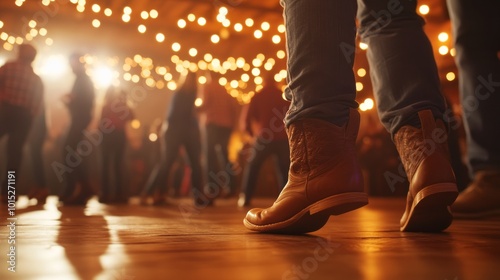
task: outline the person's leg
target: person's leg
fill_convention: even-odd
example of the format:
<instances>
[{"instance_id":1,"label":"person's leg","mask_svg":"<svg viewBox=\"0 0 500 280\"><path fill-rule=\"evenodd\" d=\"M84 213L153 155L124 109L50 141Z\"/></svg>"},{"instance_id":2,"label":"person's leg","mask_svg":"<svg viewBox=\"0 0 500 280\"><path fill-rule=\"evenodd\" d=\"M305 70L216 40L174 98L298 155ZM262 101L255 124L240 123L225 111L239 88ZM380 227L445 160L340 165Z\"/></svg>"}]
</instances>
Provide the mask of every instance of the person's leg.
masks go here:
<instances>
[{"instance_id":1,"label":"person's leg","mask_svg":"<svg viewBox=\"0 0 500 280\"><path fill-rule=\"evenodd\" d=\"M105 134L107 135L103 135L103 141L101 146L102 162L101 174L102 178L101 183L101 191L99 196L99 200L101 203L105 203L109 202L110 198L110 189L111 177L110 170L110 164L113 152L113 148L114 144L112 140L112 136L109 134Z\"/></svg>"},{"instance_id":2,"label":"person's leg","mask_svg":"<svg viewBox=\"0 0 500 280\"><path fill-rule=\"evenodd\" d=\"M14 171L17 179L20 175L20 170L23 151L24 144L28 136L32 121L32 117L30 115L28 111L18 107L11 107L6 111L10 115L8 120L14 124L7 132L8 137L7 144L7 160L6 165L7 171ZM5 177L2 192L5 196L7 193L7 177ZM20 191L16 190L16 198L19 196L19 192Z\"/></svg>"},{"instance_id":3,"label":"person's leg","mask_svg":"<svg viewBox=\"0 0 500 280\"><path fill-rule=\"evenodd\" d=\"M452 208L454 215L460 217L474 217L500 213L500 147L497 142L500 137L500 112L498 108L500 104L500 58L498 57L500 48L500 37L492 34L500 34L500 19L497 14L500 9L500 2L495 0L484 1L479 4L462 0L447 1L450 14L456 52L455 57L459 72L459 83L464 125L466 133L468 164L474 180L468 188L460 194Z\"/></svg>"},{"instance_id":4,"label":"person's leg","mask_svg":"<svg viewBox=\"0 0 500 280\"><path fill-rule=\"evenodd\" d=\"M210 186L217 186L221 188L224 186L219 186L216 180L215 181L217 174L221 168L220 168L217 155L217 145L219 144L217 140L218 136L217 126L213 125L206 125L206 165L207 174L206 172L207 180L207 184Z\"/></svg>"},{"instance_id":5,"label":"person's leg","mask_svg":"<svg viewBox=\"0 0 500 280\"><path fill-rule=\"evenodd\" d=\"M113 159L113 171L115 180L114 189L116 203L117 202L125 203L128 202L128 184L122 180L124 175L122 171L123 171L124 165L123 160L126 147L126 135L124 130L117 131L115 153Z\"/></svg>"},{"instance_id":6,"label":"person's leg","mask_svg":"<svg viewBox=\"0 0 500 280\"><path fill-rule=\"evenodd\" d=\"M218 195L219 189L214 190L217 193L208 193L209 189L206 193L203 187L203 179L201 163L201 141L200 132L198 126L196 126L185 128L187 130L183 142L191 170L191 181L194 198L195 205L203 207L211 204L213 198Z\"/></svg>"},{"instance_id":7,"label":"person's leg","mask_svg":"<svg viewBox=\"0 0 500 280\"><path fill-rule=\"evenodd\" d=\"M229 153L228 149L229 145L229 141L232 133L232 129L227 127L221 127L219 132L220 136L219 135L220 151L220 158L222 171L226 174L229 179L229 182L227 182L225 187L226 195L229 196L234 193L235 189L235 180L234 175L232 169L232 164L229 159Z\"/></svg>"},{"instance_id":8,"label":"person's leg","mask_svg":"<svg viewBox=\"0 0 500 280\"><path fill-rule=\"evenodd\" d=\"M238 201L238 206L243 207L250 205L250 204L258 179L259 172L264 162L272 153L272 144L259 138L257 138L252 146L249 151L248 155L250 160L245 167L242 180L242 184L241 188L240 197Z\"/></svg>"},{"instance_id":9,"label":"person's leg","mask_svg":"<svg viewBox=\"0 0 500 280\"><path fill-rule=\"evenodd\" d=\"M378 1L358 0L359 9L360 33L363 41L368 44L367 56L370 67L371 77L380 118L385 127L392 135L404 166L410 185L407 200L407 206L400 223L402 231L440 231L450 226L452 218L448 208L454 201L458 193L452 168L450 164L447 149L447 140L446 129L442 121L445 111L445 102L440 90L440 83L431 45L423 30L423 21L416 13L416 0L382 0Z\"/></svg>"},{"instance_id":10,"label":"person's leg","mask_svg":"<svg viewBox=\"0 0 500 280\"><path fill-rule=\"evenodd\" d=\"M359 114L356 109L354 75L352 70L354 54L356 1L350 0L327 1L323 0L282 0L287 31L288 69L288 84L286 95L292 103L285 119L290 146L290 165L288 182L273 205L265 209L253 209L248 212L243 223L248 229L261 232L302 233L318 230L326 223L330 215L338 215L358 208L368 203L368 197L363 191L363 180L360 168L355 155L355 141L359 126Z\"/></svg>"},{"instance_id":11,"label":"person's leg","mask_svg":"<svg viewBox=\"0 0 500 280\"><path fill-rule=\"evenodd\" d=\"M43 160L43 149L47 132L45 114L45 112L43 112L36 117L35 117L32 130L31 139L29 140L31 159L31 165L33 172L35 184L31 189L28 195L30 199L34 198L37 200L37 204L41 205L45 204L47 196L49 195L49 189L47 185L46 186L45 172Z\"/></svg>"},{"instance_id":12,"label":"person's leg","mask_svg":"<svg viewBox=\"0 0 500 280\"><path fill-rule=\"evenodd\" d=\"M158 188L159 192L158 198L155 198L155 204L163 204L165 200L166 191L168 178L170 170L179 152L179 149L181 145L181 139L182 130L179 130L179 127L176 128L170 124L164 136L164 142L161 148L162 152L161 159L160 163L157 164L154 169L150 175L148 180L143 191L143 196L151 195L156 188Z\"/></svg>"}]
</instances>

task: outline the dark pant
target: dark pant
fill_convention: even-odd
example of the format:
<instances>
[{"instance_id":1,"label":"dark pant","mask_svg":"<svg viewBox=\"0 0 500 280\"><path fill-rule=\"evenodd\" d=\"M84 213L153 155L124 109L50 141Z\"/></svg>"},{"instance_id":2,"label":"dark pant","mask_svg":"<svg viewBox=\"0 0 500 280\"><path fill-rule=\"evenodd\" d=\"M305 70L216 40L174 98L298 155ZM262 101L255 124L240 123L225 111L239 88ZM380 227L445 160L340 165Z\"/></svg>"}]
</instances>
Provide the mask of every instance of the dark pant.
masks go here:
<instances>
[{"instance_id":1,"label":"dark pant","mask_svg":"<svg viewBox=\"0 0 500 280\"><path fill-rule=\"evenodd\" d=\"M77 164L73 167L71 172L66 172L64 188L62 195L63 200L71 197L75 190L77 184L81 184L81 191L84 193L88 193L92 192L91 189L87 165L85 156L83 156L78 146L85 141L83 132L84 132L92 119L89 117L78 117L72 116L72 122L67 135L63 153L63 159L67 161L67 158L76 157L80 159Z\"/></svg>"},{"instance_id":2,"label":"dark pant","mask_svg":"<svg viewBox=\"0 0 500 280\"><path fill-rule=\"evenodd\" d=\"M440 84L431 45L423 30L423 20L416 13L416 0L359 0L359 9L355 0L281 0L287 28L288 70L289 83L285 93L292 103L286 118L286 125L303 118L317 118L326 120L338 125L346 124L349 114L349 109L358 107L355 101L356 94L354 74L352 70L356 48L355 41L356 31L355 20L356 12L360 23L359 34L368 45L367 56L370 66L370 73L381 121L390 133L395 134L402 125L420 126L417 111L431 109L435 117L442 118L445 111L445 102L440 90Z\"/></svg>"},{"instance_id":3,"label":"dark pant","mask_svg":"<svg viewBox=\"0 0 500 280\"><path fill-rule=\"evenodd\" d=\"M479 170L491 169L500 170L500 147L498 140L500 136L500 61L498 55L500 48L500 18L498 14L500 10L500 0L489 0L477 2L463 0L447 0L450 15L456 52L455 57L459 72L459 82L462 111L467 140L467 151L470 170L474 173Z\"/></svg>"},{"instance_id":4,"label":"dark pant","mask_svg":"<svg viewBox=\"0 0 500 280\"><path fill-rule=\"evenodd\" d=\"M28 140L30 148L31 162L31 167L33 171L34 178L35 184L35 188L47 188L45 177L43 158L43 148L45 141L47 131L45 113L42 113L35 118L33 122L33 126L31 132L31 138Z\"/></svg>"},{"instance_id":5,"label":"dark pant","mask_svg":"<svg viewBox=\"0 0 500 280\"><path fill-rule=\"evenodd\" d=\"M160 163L155 166L147 182L144 190L144 194L151 194L155 188L159 187L161 193L166 194L167 183L169 174L179 152L179 149L183 146L187 154L187 155L191 169L191 180L193 191L200 193L202 190L202 170L200 161L201 153L201 145L200 132L197 124L175 124L170 123L166 131L164 137L164 144L162 147L162 158Z\"/></svg>"},{"instance_id":6,"label":"dark pant","mask_svg":"<svg viewBox=\"0 0 500 280\"><path fill-rule=\"evenodd\" d=\"M258 138L248 154L249 158L249 161L245 168L243 178L241 193L244 193L247 203L251 200L257 181L260 169L265 160L270 156L274 156L276 173L278 184L278 190L281 191L288 179L288 171L290 163L290 154L288 142L287 140L282 140L269 142L262 139Z\"/></svg>"},{"instance_id":7,"label":"dark pant","mask_svg":"<svg viewBox=\"0 0 500 280\"><path fill-rule=\"evenodd\" d=\"M126 141L126 135L124 130L116 129L110 133L106 133L103 135L102 150L102 177L101 196L105 198L115 198L124 199L128 198L127 188L123 185L122 180L123 156L125 151Z\"/></svg>"},{"instance_id":8,"label":"dark pant","mask_svg":"<svg viewBox=\"0 0 500 280\"><path fill-rule=\"evenodd\" d=\"M223 188L230 192L234 192L234 181L231 163L228 158L228 145L232 130L231 128L210 124L206 125L206 149L207 171L207 182L211 187L216 186L220 189ZM219 182L220 172L223 172L225 178L225 182Z\"/></svg>"},{"instance_id":9,"label":"dark pant","mask_svg":"<svg viewBox=\"0 0 500 280\"><path fill-rule=\"evenodd\" d=\"M32 121L32 117L29 111L22 107L2 103L0 106L0 138L6 135L8 136L7 145L7 152L6 150L7 160L6 167L8 171L15 171L16 178L19 178L19 173L21 164L23 147L28 135ZM2 195L6 195L7 191L8 181L6 176L7 172L2 172L0 177L4 176L4 180L2 181L1 192Z\"/></svg>"}]
</instances>

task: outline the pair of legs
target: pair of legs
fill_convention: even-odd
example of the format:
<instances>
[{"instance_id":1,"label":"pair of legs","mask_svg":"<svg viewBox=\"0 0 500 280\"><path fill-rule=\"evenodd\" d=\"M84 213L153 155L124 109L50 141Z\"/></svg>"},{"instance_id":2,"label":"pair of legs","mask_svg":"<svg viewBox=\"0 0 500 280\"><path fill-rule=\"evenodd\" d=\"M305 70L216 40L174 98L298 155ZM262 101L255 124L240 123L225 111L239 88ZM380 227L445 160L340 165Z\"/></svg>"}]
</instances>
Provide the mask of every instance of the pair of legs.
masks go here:
<instances>
[{"instance_id":1,"label":"pair of legs","mask_svg":"<svg viewBox=\"0 0 500 280\"><path fill-rule=\"evenodd\" d=\"M288 182L274 205L266 209L251 209L243 222L251 230L293 233L301 233L317 230L325 224L329 216L341 214L367 204L367 197L363 190L363 181L355 153L355 141L359 125L359 114L356 110L354 74L352 70L354 59L356 30L355 21L356 13L360 24L358 32L364 42L368 44L367 56L370 66L370 72L380 119L395 141L410 184L406 209L401 221L401 231L441 231L450 225L451 217L448 208L458 194L452 170L446 152L446 130L442 121L445 107L431 45L423 30L423 21L416 13L416 1L402 0L355 1L351 0L330 1L320 0L282 0L287 31L288 65L288 85L286 96L292 103L285 120L291 151L291 163Z\"/></svg>"},{"instance_id":2,"label":"pair of legs","mask_svg":"<svg viewBox=\"0 0 500 280\"><path fill-rule=\"evenodd\" d=\"M65 204L85 204L92 194L93 192L91 188L86 159L80 155L80 162L73 168L72 172L66 172L65 182L63 192L60 198ZM83 133L91 121L90 117L84 116L72 116L72 122L67 135L63 153L63 159L71 158L80 154L79 145L84 139L84 135Z\"/></svg>"},{"instance_id":3,"label":"pair of legs","mask_svg":"<svg viewBox=\"0 0 500 280\"><path fill-rule=\"evenodd\" d=\"M103 135L102 150L102 182L100 198L100 202L110 202L114 201L119 202L126 202L128 199L128 195L122 181L123 156L125 151L126 141L126 135L124 130L115 130L110 133Z\"/></svg>"},{"instance_id":4,"label":"pair of legs","mask_svg":"<svg viewBox=\"0 0 500 280\"><path fill-rule=\"evenodd\" d=\"M484 1L479 5L463 0L447 0L451 20L456 51L456 60L459 72L459 78L460 96L467 143L468 164L473 180L472 184L461 194L452 208L455 215L465 217L472 217L493 214L500 214L500 147L497 140L500 136L500 112L498 108L500 104L500 37L492 34L500 34L500 20L497 14L500 9L500 2L493 0Z\"/></svg>"},{"instance_id":5,"label":"pair of legs","mask_svg":"<svg viewBox=\"0 0 500 280\"><path fill-rule=\"evenodd\" d=\"M283 188L287 180L287 172L290 164L289 157L290 152L289 149L288 142L285 140L272 141L270 142L265 139L257 138L255 143L250 150L251 152L249 156L250 160L245 168L242 183L242 187L240 197L238 204L240 206L247 206L249 205L257 183L259 172L265 160L271 156L273 156L279 192Z\"/></svg>"},{"instance_id":6,"label":"pair of legs","mask_svg":"<svg viewBox=\"0 0 500 280\"><path fill-rule=\"evenodd\" d=\"M14 171L15 171L16 178L19 178L19 174L21 163L23 147L28 135L32 121L32 116L28 110L18 106L0 103L0 138L6 135L8 136L7 145L7 149L5 153L7 156L7 161L6 165L7 169L0 177L3 178L1 188L1 195L6 201L8 184L7 171ZM17 197L20 193L16 193Z\"/></svg>"},{"instance_id":7,"label":"pair of legs","mask_svg":"<svg viewBox=\"0 0 500 280\"><path fill-rule=\"evenodd\" d=\"M45 113L44 111L34 119L33 126L31 133L31 139L28 140L30 148L31 162L31 166L34 177L35 184L28 194L28 197L37 199L37 204L44 204L49 193L48 185L46 185L44 165L43 156L43 148L47 132Z\"/></svg>"},{"instance_id":8,"label":"pair of legs","mask_svg":"<svg viewBox=\"0 0 500 280\"><path fill-rule=\"evenodd\" d=\"M231 172L229 172L232 168L228 154L228 146L230 137L232 132L232 128L211 124L206 124L206 149L207 171L207 181L209 185L217 186L222 189L228 196L234 192L234 179ZM217 177L218 172L224 172L227 174L226 178L230 178L220 186Z\"/></svg>"},{"instance_id":9,"label":"pair of legs","mask_svg":"<svg viewBox=\"0 0 500 280\"><path fill-rule=\"evenodd\" d=\"M162 158L160 163L153 170L146 184L143 195L151 195L155 188L159 188L163 200L166 192L168 177L172 167L181 147L184 147L188 158L191 169L191 182L196 205L205 199L202 189L202 172L200 160L201 154L201 142L199 129L197 124L192 124L186 125L184 124L170 123L164 135L164 144L162 147Z\"/></svg>"}]
</instances>

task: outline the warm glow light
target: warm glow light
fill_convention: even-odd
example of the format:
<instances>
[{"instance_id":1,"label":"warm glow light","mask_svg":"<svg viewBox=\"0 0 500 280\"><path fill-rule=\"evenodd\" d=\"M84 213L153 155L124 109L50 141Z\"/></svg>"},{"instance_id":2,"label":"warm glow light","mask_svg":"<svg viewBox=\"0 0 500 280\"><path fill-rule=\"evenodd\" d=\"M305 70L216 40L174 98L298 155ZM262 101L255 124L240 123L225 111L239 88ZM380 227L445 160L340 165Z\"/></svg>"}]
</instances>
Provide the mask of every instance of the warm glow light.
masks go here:
<instances>
[{"instance_id":1,"label":"warm glow light","mask_svg":"<svg viewBox=\"0 0 500 280\"><path fill-rule=\"evenodd\" d=\"M149 12L150 17L154 19L156 19L158 16L159 15L157 10L153 9Z\"/></svg>"},{"instance_id":2,"label":"warm glow light","mask_svg":"<svg viewBox=\"0 0 500 280\"><path fill-rule=\"evenodd\" d=\"M194 104L197 108L198 107L202 106L203 102L204 101L200 98L196 98Z\"/></svg>"},{"instance_id":3,"label":"warm glow light","mask_svg":"<svg viewBox=\"0 0 500 280\"><path fill-rule=\"evenodd\" d=\"M160 43L164 41L165 39L165 35L161 33L157 33L156 36L156 38L157 42L161 42Z\"/></svg>"},{"instance_id":4,"label":"warm glow light","mask_svg":"<svg viewBox=\"0 0 500 280\"><path fill-rule=\"evenodd\" d=\"M440 48L439 46L438 52L442 55L446 55L449 51L448 47L446 46L441 46Z\"/></svg>"},{"instance_id":5,"label":"warm glow light","mask_svg":"<svg viewBox=\"0 0 500 280\"><path fill-rule=\"evenodd\" d=\"M38 35L38 31L35 29L31 29L29 34L33 37L36 37Z\"/></svg>"},{"instance_id":6,"label":"warm glow light","mask_svg":"<svg viewBox=\"0 0 500 280\"><path fill-rule=\"evenodd\" d=\"M263 82L263 78L259 76L254 78L254 83L257 85L261 85Z\"/></svg>"},{"instance_id":7,"label":"warm glow light","mask_svg":"<svg viewBox=\"0 0 500 280\"><path fill-rule=\"evenodd\" d=\"M281 59L285 58L286 54L286 52L282 50L280 50L277 52L277 56L280 60Z\"/></svg>"},{"instance_id":8,"label":"warm glow light","mask_svg":"<svg viewBox=\"0 0 500 280\"><path fill-rule=\"evenodd\" d=\"M262 30L264 31L268 31L270 28L270 24L267 22L263 22L261 25Z\"/></svg>"},{"instance_id":9,"label":"warm glow light","mask_svg":"<svg viewBox=\"0 0 500 280\"><path fill-rule=\"evenodd\" d=\"M17 37L15 40L15 43L19 45L23 43L24 41L25 40L21 37Z\"/></svg>"},{"instance_id":10,"label":"warm glow light","mask_svg":"<svg viewBox=\"0 0 500 280\"><path fill-rule=\"evenodd\" d=\"M3 21L0 21L0 27L1 29L4 25Z\"/></svg>"},{"instance_id":11,"label":"warm glow light","mask_svg":"<svg viewBox=\"0 0 500 280\"><path fill-rule=\"evenodd\" d=\"M365 43L361 42L360 41L359 46L361 50L365 50L368 49L368 45Z\"/></svg>"},{"instance_id":12,"label":"warm glow light","mask_svg":"<svg viewBox=\"0 0 500 280\"><path fill-rule=\"evenodd\" d=\"M141 18L145 20L149 17L149 13L146 11L142 11L141 14Z\"/></svg>"},{"instance_id":13,"label":"warm glow light","mask_svg":"<svg viewBox=\"0 0 500 280\"><path fill-rule=\"evenodd\" d=\"M30 20L28 24L29 27L34 28L36 27L37 23L36 21L32 20Z\"/></svg>"},{"instance_id":14,"label":"warm glow light","mask_svg":"<svg viewBox=\"0 0 500 280\"><path fill-rule=\"evenodd\" d=\"M141 33L145 33L146 31L146 26L142 24L138 26L138 31Z\"/></svg>"},{"instance_id":15,"label":"warm glow light","mask_svg":"<svg viewBox=\"0 0 500 280\"><path fill-rule=\"evenodd\" d=\"M198 79L198 83L204 85L202 84L206 84L207 80L208 79L204 76L200 76Z\"/></svg>"},{"instance_id":16,"label":"warm glow light","mask_svg":"<svg viewBox=\"0 0 500 280\"><path fill-rule=\"evenodd\" d=\"M283 33L286 31L285 25L281 24L278 26L278 32Z\"/></svg>"},{"instance_id":17,"label":"warm glow light","mask_svg":"<svg viewBox=\"0 0 500 280\"><path fill-rule=\"evenodd\" d=\"M178 27L181 28L185 28L187 24L185 20L183 19L179 19L177 23Z\"/></svg>"},{"instance_id":18,"label":"warm glow light","mask_svg":"<svg viewBox=\"0 0 500 280\"><path fill-rule=\"evenodd\" d=\"M63 75L65 73L69 72L69 67L68 63L67 58L62 55L51 55L41 61L41 66L39 70L41 75L49 75L52 77L59 77Z\"/></svg>"},{"instance_id":19,"label":"warm glow light","mask_svg":"<svg viewBox=\"0 0 500 280\"><path fill-rule=\"evenodd\" d=\"M254 37L258 39L262 38L263 34L261 30L255 30L254 33Z\"/></svg>"},{"instance_id":20,"label":"warm glow light","mask_svg":"<svg viewBox=\"0 0 500 280\"><path fill-rule=\"evenodd\" d=\"M231 25L231 21L229 19L225 19L222 21L222 25L225 27L229 27Z\"/></svg>"},{"instance_id":21,"label":"warm glow light","mask_svg":"<svg viewBox=\"0 0 500 280\"><path fill-rule=\"evenodd\" d=\"M208 62L212 61L213 57L210 53L206 53L204 56L204 60L207 62Z\"/></svg>"},{"instance_id":22,"label":"warm glow light","mask_svg":"<svg viewBox=\"0 0 500 280\"><path fill-rule=\"evenodd\" d=\"M112 84L114 75L112 70L106 67L99 67L93 71L93 73L92 77L95 83L98 88L104 88L108 87Z\"/></svg>"},{"instance_id":23,"label":"warm glow light","mask_svg":"<svg viewBox=\"0 0 500 280\"><path fill-rule=\"evenodd\" d=\"M85 10L85 6L81 5L78 5L76 8L78 12L83 13Z\"/></svg>"},{"instance_id":24,"label":"warm glow light","mask_svg":"<svg viewBox=\"0 0 500 280\"><path fill-rule=\"evenodd\" d=\"M207 22L205 18L201 17L199 17L197 21L200 26L204 26L206 23Z\"/></svg>"},{"instance_id":25,"label":"warm glow light","mask_svg":"<svg viewBox=\"0 0 500 280\"><path fill-rule=\"evenodd\" d=\"M251 77L247 74L245 73L241 75L241 80L244 82L248 82L250 78Z\"/></svg>"},{"instance_id":26,"label":"warm glow light","mask_svg":"<svg viewBox=\"0 0 500 280\"><path fill-rule=\"evenodd\" d=\"M190 22L194 22L196 20L196 16L193 14L189 14L187 17L187 18Z\"/></svg>"},{"instance_id":27,"label":"warm glow light","mask_svg":"<svg viewBox=\"0 0 500 280\"><path fill-rule=\"evenodd\" d=\"M452 57L454 57L456 54L456 49L455 48L451 48L449 52Z\"/></svg>"},{"instance_id":28,"label":"warm glow light","mask_svg":"<svg viewBox=\"0 0 500 280\"><path fill-rule=\"evenodd\" d=\"M43 28L40 28L39 30L39 34L40 36L44 36L47 35L47 29Z\"/></svg>"},{"instance_id":29,"label":"warm glow light","mask_svg":"<svg viewBox=\"0 0 500 280\"><path fill-rule=\"evenodd\" d=\"M418 9L419 13L423 15L427 15L429 13L430 9L428 5L421 5Z\"/></svg>"},{"instance_id":30,"label":"warm glow light","mask_svg":"<svg viewBox=\"0 0 500 280\"><path fill-rule=\"evenodd\" d=\"M362 91L364 86L363 85L361 82L356 82L356 90L358 91Z\"/></svg>"},{"instance_id":31,"label":"warm glow light","mask_svg":"<svg viewBox=\"0 0 500 280\"><path fill-rule=\"evenodd\" d=\"M93 27L97 28L100 27L100 21L98 19L94 19L92 22Z\"/></svg>"},{"instance_id":32,"label":"warm glow light","mask_svg":"<svg viewBox=\"0 0 500 280\"><path fill-rule=\"evenodd\" d=\"M96 13L100 12L101 8L98 4L93 4L92 9L92 11Z\"/></svg>"},{"instance_id":33,"label":"warm glow light","mask_svg":"<svg viewBox=\"0 0 500 280\"><path fill-rule=\"evenodd\" d=\"M178 43L176 42L172 44L172 49L174 52L178 52L181 48L181 45Z\"/></svg>"},{"instance_id":34,"label":"warm glow light","mask_svg":"<svg viewBox=\"0 0 500 280\"><path fill-rule=\"evenodd\" d=\"M53 44L53 39L49 38L48 37L45 41L45 44L48 46L52 46Z\"/></svg>"},{"instance_id":35,"label":"warm glow light","mask_svg":"<svg viewBox=\"0 0 500 280\"><path fill-rule=\"evenodd\" d=\"M216 34L213 34L211 37L211 42L215 44L219 42L220 41L220 37Z\"/></svg>"},{"instance_id":36,"label":"warm glow light","mask_svg":"<svg viewBox=\"0 0 500 280\"><path fill-rule=\"evenodd\" d=\"M221 77L219 80L219 84L222 86L225 86L227 83L227 79L225 77Z\"/></svg>"},{"instance_id":37,"label":"warm glow light","mask_svg":"<svg viewBox=\"0 0 500 280\"><path fill-rule=\"evenodd\" d=\"M132 9L130 7L126 6L123 10L124 14L126 14L130 15L132 11Z\"/></svg>"},{"instance_id":38,"label":"warm glow light","mask_svg":"<svg viewBox=\"0 0 500 280\"><path fill-rule=\"evenodd\" d=\"M359 68L357 72L357 73L359 77L364 77L366 74L367 73L365 69L363 68Z\"/></svg>"},{"instance_id":39,"label":"warm glow light","mask_svg":"<svg viewBox=\"0 0 500 280\"><path fill-rule=\"evenodd\" d=\"M278 35L274 35L272 38L273 43L278 44L281 42L281 37Z\"/></svg>"},{"instance_id":40,"label":"warm glow light","mask_svg":"<svg viewBox=\"0 0 500 280\"><path fill-rule=\"evenodd\" d=\"M235 31L240 32L242 31L243 27L243 25L239 23L236 23L234 26Z\"/></svg>"},{"instance_id":41,"label":"warm glow light","mask_svg":"<svg viewBox=\"0 0 500 280\"><path fill-rule=\"evenodd\" d=\"M150 133L149 136L149 140L152 142L156 142L158 139L158 135L155 133Z\"/></svg>"},{"instance_id":42,"label":"warm glow light","mask_svg":"<svg viewBox=\"0 0 500 280\"><path fill-rule=\"evenodd\" d=\"M135 119L133 120L132 120L130 124L133 129L139 129L141 126L141 124L139 120Z\"/></svg>"},{"instance_id":43,"label":"warm glow light","mask_svg":"<svg viewBox=\"0 0 500 280\"><path fill-rule=\"evenodd\" d=\"M125 22L129 22L131 18L130 15L126 14L123 14L122 16L122 20Z\"/></svg>"},{"instance_id":44,"label":"warm glow light","mask_svg":"<svg viewBox=\"0 0 500 280\"><path fill-rule=\"evenodd\" d=\"M189 55L193 57L197 55L198 52L196 48L192 48L190 49L189 50Z\"/></svg>"},{"instance_id":45,"label":"warm glow light","mask_svg":"<svg viewBox=\"0 0 500 280\"><path fill-rule=\"evenodd\" d=\"M167 84L167 88L170 90L172 90L172 91L177 89L177 84L173 81L169 81Z\"/></svg>"},{"instance_id":46,"label":"warm glow light","mask_svg":"<svg viewBox=\"0 0 500 280\"><path fill-rule=\"evenodd\" d=\"M228 13L228 9L225 7L220 7L219 10L219 14L223 15L227 15Z\"/></svg>"},{"instance_id":47,"label":"warm glow light","mask_svg":"<svg viewBox=\"0 0 500 280\"><path fill-rule=\"evenodd\" d=\"M108 8L107 8L104 10L104 14L109 17L110 16L112 15L112 10Z\"/></svg>"},{"instance_id":48,"label":"warm glow light","mask_svg":"<svg viewBox=\"0 0 500 280\"><path fill-rule=\"evenodd\" d=\"M259 76L261 72L260 69L256 68L253 68L251 72L253 76Z\"/></svg>"},{"instance_id":49,"label":"warm glow light","mask_svg":"<svg viewBox=\"0 0 500 280\"><path fill-rule=\"evenodd\" d=\"M448 33L444 32L441 32L438 36L438 40L442 42L446 42L449 38L449 37Z\"/></svg>"},{"instance_id":50,"label":"warm glow light","mask_svg":"<svg viewBox=\"0 0 500 280\"><path fill-rule=\"evenodd\" d=\"M249 18L248 17L245 21L246 26L251 27L255 24L254 23L253 19Z\"/></svg>"},{"instance_id":51,"label":"warm glow light","mask_svg":"<svg viewBox=\"0 0 500 280\"><path fill-rule=\"evenodd\" d=\"M455 80L456 77L455 73L451 72L449 72L446 74L446 78L448 81L452 81Z\"/></svg>"}]
</instances>

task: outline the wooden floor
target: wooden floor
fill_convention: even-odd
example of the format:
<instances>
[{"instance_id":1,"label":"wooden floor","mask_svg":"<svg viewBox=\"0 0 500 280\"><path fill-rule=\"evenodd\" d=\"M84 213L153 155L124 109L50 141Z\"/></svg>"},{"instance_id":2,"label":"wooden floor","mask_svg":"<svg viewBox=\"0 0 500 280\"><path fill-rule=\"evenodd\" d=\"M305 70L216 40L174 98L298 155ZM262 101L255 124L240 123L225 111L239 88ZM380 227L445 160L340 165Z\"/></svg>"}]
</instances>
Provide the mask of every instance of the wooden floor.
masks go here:
<instances>
[{"instance_id":1,"label":"wooden floor","mask_svg":"<svg viewBox=\"0 0 500 280\"><path fill-rule=\"evenodd\" d=\"M72 207L57 208L53 200L43 207L26 206L27 200L18 202L16 236L16 272L8 272L7 254L8 250L7 237L9 233L6 218L2 213L0 272L0 279L107 279L118 280L161 279L395 279L437 279L442 280L483 279L500 279L500 219L473 221L456 220L446 232L439 234L401 233L398 229L398 222L404 206L403 199L371 198L369 206L341 216L331 218L324 228L309 235L291 236L252 233L244 228L242 221L247 209L237 209L235 200L219 200L216 206L196 211L189 200L172 200L172 205L164 207L146 207L137 205L107 206L91 200L86 208ZM254 206L265 206L273 201L267 200L257 200Z\"/></svg>"}]
</instances>

